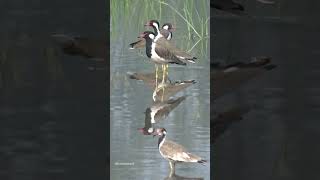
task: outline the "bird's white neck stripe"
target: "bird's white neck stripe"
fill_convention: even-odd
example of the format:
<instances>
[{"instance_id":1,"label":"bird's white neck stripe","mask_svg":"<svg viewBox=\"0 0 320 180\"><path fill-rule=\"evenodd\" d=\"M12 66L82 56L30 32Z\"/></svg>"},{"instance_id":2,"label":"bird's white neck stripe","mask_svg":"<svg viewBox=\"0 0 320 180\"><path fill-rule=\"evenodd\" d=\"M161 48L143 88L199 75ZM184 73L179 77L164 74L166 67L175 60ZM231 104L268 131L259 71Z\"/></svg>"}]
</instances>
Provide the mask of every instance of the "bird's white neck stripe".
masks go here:
<instances>
[{"instance_id":1,"label":"bird's white neck stripe","mask_svg":"<svg viewBox=\"0 0 320 180\"><path fill-rule=\"evenodd\" d=\"M159 32L158 31L158 35L155 37L154 42L155 42L160 38L164 36Z\"/></svg>"},{"instance_id":2,"label":"bird's white neck stripe","mask_svg":"<svg viewBox=\"0 0 320 180\"><path fill-rule=\"evenodd\" d=\"M171 34L170 32L167 38L167 40L170 40L171 38Z\"/></svg>"}]
</instances>

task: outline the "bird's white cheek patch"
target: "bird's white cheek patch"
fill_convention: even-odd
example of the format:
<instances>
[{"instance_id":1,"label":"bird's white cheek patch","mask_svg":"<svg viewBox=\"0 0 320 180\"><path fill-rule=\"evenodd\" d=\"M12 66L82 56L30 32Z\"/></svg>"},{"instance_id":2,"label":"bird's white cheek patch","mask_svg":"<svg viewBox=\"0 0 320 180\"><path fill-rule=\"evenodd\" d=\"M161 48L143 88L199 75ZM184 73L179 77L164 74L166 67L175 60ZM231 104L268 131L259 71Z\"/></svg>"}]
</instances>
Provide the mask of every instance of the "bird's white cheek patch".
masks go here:
<instances>
[{"instance_id":1,"label":"bird's white cheek patch","mask_svg":"<svg viewBox=\"0 0 320 180\"><path fill-rule=\"evenodd\" d=\"M153 40L155 36L153 34L149 34L149 37Z\"/></svg>"}]
</instances>

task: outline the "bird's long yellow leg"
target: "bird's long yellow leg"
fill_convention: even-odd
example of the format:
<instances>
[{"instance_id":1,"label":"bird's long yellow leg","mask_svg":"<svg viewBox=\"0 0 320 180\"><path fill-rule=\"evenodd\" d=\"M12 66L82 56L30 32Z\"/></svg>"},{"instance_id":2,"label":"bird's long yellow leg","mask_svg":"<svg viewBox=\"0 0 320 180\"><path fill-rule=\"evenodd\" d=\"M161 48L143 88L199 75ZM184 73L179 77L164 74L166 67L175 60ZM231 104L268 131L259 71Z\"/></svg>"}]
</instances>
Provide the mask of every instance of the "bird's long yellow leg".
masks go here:
<instances>
[{"instance_id":1,"label":"bird's long yellow leg","mask_svg":"<svg viewBox=\"0 0 320 180\"><path fill-rule=\"evenodd\" d=\"M166 75L165 70L166 65L162 64L162 70L163 68L162 73L162 93L161 100L163 103L164 95L164 91L165 87L164 89L165 77L165 73Z\"/></svg>"},{"instance_id":2,"label":"bird's long yellow leg","mask_svg":"<svg viewBox=\"0 0 320 180\"><path fill-rule=\"evenodd\" d=\"M155 79L156 77L155 82L156 83L155 86L157 89L158 81L157 83L158 79L158 66L159 65L155 64L156 72Z\"/></svg>"},{"instance_id":3,"label":"bird's long yellow leg","mask_svg":"<svg viewBox=\"0 0 320 180\"><path fill-rule=\"evenodd\" d=\"M162 83L166 82L165 81L165 65L162 64Z\"/></svg>"},{"instance_id":4,"label":"bird's long yellow leg","mask_svg":"<svg viewBox=\"0 0 320 180\"><path fill-rule=\"evenodd\" d=\"M166 64L164 64L164 73L163 71L164 75L163 73L163 80L164 78L163 82L166 82Z\"/></svg>"},{"instance_id":5,"label":"bird's long yellow leg","mask_svg":"<svg viewBox=\"0 0 320 180\"><path fill-rule=\"evenodd\" d=\"M166 73L168 79L169 70L168 72L168 63L166 66L166 71L167 75Z\"/></svg>"}]
</instances>

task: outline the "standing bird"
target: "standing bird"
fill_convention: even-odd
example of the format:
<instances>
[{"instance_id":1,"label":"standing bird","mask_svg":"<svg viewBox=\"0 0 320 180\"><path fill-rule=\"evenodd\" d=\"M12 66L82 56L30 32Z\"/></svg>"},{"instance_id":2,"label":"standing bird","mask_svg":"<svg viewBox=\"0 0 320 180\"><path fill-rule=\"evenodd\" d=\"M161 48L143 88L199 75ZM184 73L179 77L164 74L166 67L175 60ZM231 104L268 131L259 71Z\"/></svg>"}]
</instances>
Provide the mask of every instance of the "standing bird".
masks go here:
<instances>
[{"instance_id":1,"label":"standing bird","mask_svg":"<svg viewBox=\"0 0 320 180\"><path fill-rule=\"evenodd\" d=\"M140 37L145 39L146 41L146 55L157 65L160 64L162 65L163 71L163 76L162 80L163 82L165 78L164 67L163 65L168 64L173 64L186 65L186 63L181 60L176 56L173 54L172 49L168 49L168 47L166 47L160 44L154 42L156 37L155 34L149 31L145 31L144 33L140 34ZM156 79L157 80L158 78L158 69L156 65Z\"/></svg>"},{"instance_id":2,"label":"standing bird","mask_svg":"<svg viewBox=\"0 0 320 180\"><path fill-rule=\"evenodd\" d=\"M197 58L192 56L186 52L179 49L174 46L166 39L161 31L160 32L159 26L160 26L158 21L156 20L150 20L149 22L145 24L145 26L149 26L153 28L155 33L154 32L155 37L153 41L157 43L158 44L162 44L162 46L168 48L173 52L174 52L177 57L181 60L185 62L189 62L187 61L194 63L194 60ZM162 72L165 72L168 76L167 68L168 70L168 64L164 64L162 67ZM165 23L164 28L166 28L166 24ZM157 64L156 66L156 72L157 70ZM169 25L168 28L170 27ZM164 77L164 73L163 74Z\"/></svg>"},{"instance_id":3,"label":"standing bird","mask_svg":"<svg viewBox=\"0 0 320 180\"><path fill-rule=\"evenodd\" d=\"M182 50L177 48L172 44L168 40L164 35L165 33L160 31L159 28L159 22L155 20L151 20L145 25L148 26L149 26L153 28L155 33L154 34L155 38L152 40L156 43L165 48L170 49L171 52L177 57L181 60L184 60L194 63L197 58ZM163 27L165 28L167 27L169 28L170 26L165 24ZM145 33L148 32L147 30Z\"/></svg>"},{"instance_id":4,"label":"standing bird","mask_svg":"<svg viewBox=\"0 0 320 180\"><path fill-rule=\"evenodd\" d=\"M194 62L195 57L194 57L183 51L175 47L171 44L165 39L160 37L157 41L155 34L149 31L145 31L144 33L140 34L140 37L144 38L146 41L146 53L147 55L154 63L164 65L171 64L186 65L186 60L189 62ZM163 73L163 80L165 79L164 74L166 73ZM156 77L157 75L157 67L156 69Z\"/></svg>"},{"instance_id":5,"label":"standing bird","mask_svg":"<svg viewBox=\"0 0 320 180\"><path fill-rule=\"evenodd\" d=\"M161 28L160 32L167 40L171 40L173 36L172 33L175 29L172 25L171 23L165 23L164 25L163 23L162 30Z\"/></svg>"},{"instance_id":6,"label":"standing bird","mask_svg":"<svg viewBox=\"0 0 320 180\"><path fill-rule=\"evenodd\" d=\"M154 136L158 135L159 136L158 145L159 151L162 157L168 160L170 165L171 173L169 174L175 174L175 163L180 162L194 162L199 163L201 164L206 162L207 161L198 156L190 153L182 146L172 141L168 140L166 140L166 136L167 132L164 128L159 128L154 132Z\"/></svg>"},{"instance_id":7,"label":"standing bird","mask_svg":"<svg viewBox=\"0 0 320 180\"><path fill-rule=\"evenodd\" d=\"M186 63L184 62L179 58L175 55L173 50L170 46L166 46L165 44L156 43L155 41L155 37L156 37L154 33L150 31L145 31L144 33L140 34L140 37L145 39L146 41L146 53L149 58L155 63L158 64L173 64L186 65Z\"/></svg>"},{"instance_id":8,"label":"standing bird","mask_svg":"<svg viewBox=\"0 0 320 180\"><path fill-rule=\"evenodd\" d=\"M168 40L171 40L172 38L172 32L173 32L175 28L174 29L171 23L166 23L162 26L162 30L161 28L160 32L163 36L165 38ZM145 47L145 45L146 43L144 38L139 38L139 40L130 44L130 49L137 49ZM156 31L153 33L157 34L158 32Z\"/></svg>"}]
</instances>

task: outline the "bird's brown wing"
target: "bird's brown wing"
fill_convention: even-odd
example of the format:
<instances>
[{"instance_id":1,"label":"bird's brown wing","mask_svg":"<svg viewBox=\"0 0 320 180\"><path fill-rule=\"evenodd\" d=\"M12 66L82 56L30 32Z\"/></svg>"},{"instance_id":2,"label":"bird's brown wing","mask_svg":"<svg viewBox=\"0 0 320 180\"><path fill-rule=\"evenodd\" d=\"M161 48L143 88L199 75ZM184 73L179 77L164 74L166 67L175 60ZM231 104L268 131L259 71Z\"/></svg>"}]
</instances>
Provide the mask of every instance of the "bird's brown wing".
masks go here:
<instances>
[{"instance_id":1,"label":"bird's brown wing","mask_svg":"<svg viewBox=\"0 0 320 180\"><path fill-rule=\"evenodd\" d=\"M200 157L187 152L187 150L182 146L174 142L167 140L166 140L164 144L161 146L161 150L163 154L167 156L168 159L171 159L175 161L192 162L196 162L202 159Z\"/></svg>"},{"instance_id":2,"label":"bird's brown wing","mask_svg":"<svg viewBox=\"0 0 320 180\"><path fill-rule=\"evenodd\" d=\"M170 50L170 52L174 53L175 56L180 59L193 59L194 57L188 53L176 47L171 43L167 40L163 38L159 38L156 42L158 44L163 47L165 47Z\"/></svg>"},{"instance_id":3,"label":"bird's brown wing","mask_svg":"<svg viewBox=\"0 0 320 180\"><path fill-rule=\"evenodd\" d=\"M178 58L178 57L174 55L172 51L168 48L160 44L157 44L155 48L155 52L162 58L163 58L168 61L168 63L180 64L181 65L186 65L186 63L185 63Z\"/></svg>"}]
</instances>

